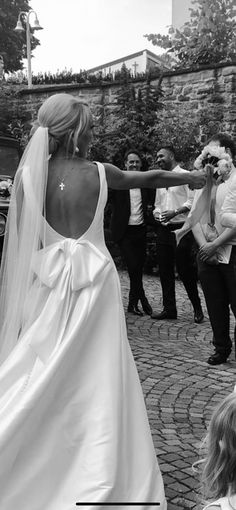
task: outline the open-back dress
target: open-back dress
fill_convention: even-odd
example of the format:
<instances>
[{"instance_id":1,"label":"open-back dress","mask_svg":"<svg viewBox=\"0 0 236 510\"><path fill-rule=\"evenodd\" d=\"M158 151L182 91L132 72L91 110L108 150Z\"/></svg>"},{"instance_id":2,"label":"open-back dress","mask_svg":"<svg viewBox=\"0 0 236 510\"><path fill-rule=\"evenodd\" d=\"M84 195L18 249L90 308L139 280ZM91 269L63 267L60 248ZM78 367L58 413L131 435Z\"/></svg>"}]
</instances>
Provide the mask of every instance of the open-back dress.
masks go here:
<instances>
[{"instance_id":1,"label":"open-back dress","mask_svg":"<svg viewBox=\"0 0 236 510\"><path fill-rule=\"evenodd\" d=\"M120 502L119 509L126 510L125 503L138 503L133 508L144 510L158 508L166 510L163 482L156 458L140 383L130 347L128 342L118 274L104 241L103 218L107 195L107 186L104 166L98 163L100 182L99 197L93 221L85 233L77 239L63 237L50 226L42 216L42 222L46 222L46 246L35 253L33 265L35 278L28 297L24 323L18 343L0 369L0 510L32 510L113 509L112 503ZM92 503L88 507L82 503Z\"/></svg>"}]
</instances>

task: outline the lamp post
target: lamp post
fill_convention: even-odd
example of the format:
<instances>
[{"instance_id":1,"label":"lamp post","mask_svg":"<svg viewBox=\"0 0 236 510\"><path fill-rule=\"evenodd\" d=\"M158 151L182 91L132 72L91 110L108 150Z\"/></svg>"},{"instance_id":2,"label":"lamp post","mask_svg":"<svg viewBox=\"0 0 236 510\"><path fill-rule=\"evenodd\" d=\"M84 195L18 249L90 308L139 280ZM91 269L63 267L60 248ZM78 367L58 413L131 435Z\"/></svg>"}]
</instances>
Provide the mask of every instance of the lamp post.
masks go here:
<instances>
[{"instance_id":1,"label":"lamp post","mask_svg":"<svg viewBox=\"0 0 236 510\"><path fill-rule=\"evenodd\" d=\"M31 38L30 27L32 31L39 30L43 29L42 28L39 23L37 15L35 11L31 10L28 12L21 11L19 14L17 24L14 30L20 32L25 31L25 30L22 24L21 18L23 17L23 21L25 21L26 25L26 42L27 53L28 75L28 88L32 88L32 81L31 60ZM34 13L35 18L33 22L30 26L29 19L32 13L33 15Z\"/></svg>"}]
</instances>

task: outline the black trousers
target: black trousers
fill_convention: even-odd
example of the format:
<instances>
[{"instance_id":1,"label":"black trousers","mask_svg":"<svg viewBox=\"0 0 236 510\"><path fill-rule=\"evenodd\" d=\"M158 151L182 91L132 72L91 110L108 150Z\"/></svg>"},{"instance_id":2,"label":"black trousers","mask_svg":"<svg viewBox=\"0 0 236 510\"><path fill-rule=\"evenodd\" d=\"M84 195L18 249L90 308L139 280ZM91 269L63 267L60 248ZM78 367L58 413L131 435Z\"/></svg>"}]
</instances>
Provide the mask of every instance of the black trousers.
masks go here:
<instances>
[{"instance_id":1,"label":"black trousers","mask_svg":"<svg viewBox=\"0 0 236 510\"><path fill-rule=\"evenodd\" d=\"M199 278L201 283L205 298L210 321L213 333L213 344L217 353L226 354L227 357L230 352L232 347L230 335L230 306L236 319L236 247L233 246L230 259L229 264L225 264L211 265L201 261L198 255L197 259Z\"/></svg>"},{"instance_id":2,"label":"black trousers","mask_svg":"<svg viewBox=\"0 0 236 510\"><path fill-rule=\"evenodd\" d=\"M142 278L143 278L143 269L145 261L146 255L146 229L145 225L129 225L126 230L125 235L119 243L120 250L123 257L127 266L130 282L129 303L137 305L140 298L141 302L145 297Z\"/></svg>"},{"instance_id":3,"label":"black trousers","mask_svg":"<svg viewBox=\"0 0 236 510\"><path fill-rule=\"evenodd\" d=\"M197 284L198 278L196 262L195 263L194 249L195 241L192 232L190 232L183 237L177 247L174 233L167 227L159 226L157 232L157 260L159 267L159 272L162 289L163 301L163 307L167 312L176 313L175 275L175 266L176 266L178 274L183 283L194 310L199 309L201 306Z\"/></svg>"}]
</instances>

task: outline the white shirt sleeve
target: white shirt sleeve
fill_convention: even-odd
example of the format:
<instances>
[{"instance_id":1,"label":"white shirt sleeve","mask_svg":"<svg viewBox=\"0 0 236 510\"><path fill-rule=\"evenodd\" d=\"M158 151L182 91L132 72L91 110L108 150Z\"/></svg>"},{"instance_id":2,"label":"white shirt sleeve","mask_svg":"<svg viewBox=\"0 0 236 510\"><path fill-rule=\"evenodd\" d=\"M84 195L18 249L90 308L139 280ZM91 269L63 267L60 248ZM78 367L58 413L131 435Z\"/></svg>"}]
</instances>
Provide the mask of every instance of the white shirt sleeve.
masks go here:
<instances>
[{"instance_id":1,"label":"white shirt sleeve","mask_svg":"<svg viewBox=\"0 0 236 510\"><path fill-rule=\"evenodd\" d=\"M187 200L183 203L182 207L185 207L189 209L190 211L192 206L195 193L195 191L194 190L190 190L188 186L186 186L187 198Z\"/></svg>"},{"instance_id":2,"label":"white shirt sleeve","mask_svg":"<svg viewBox=\"0 0 236 510\"><path fill-rule=\"evenodd\" d=\"M161 212L161 204L159 190L157 189L156 191L154 207L153 214L154 218L159 217L159 215Z\"/></svg>"},{"instance_id":3,"label":"white shirt sleeve","mask_svg":"<svg viewBox=\"0 0 236 510\"><path fill-rule=\"evenodd\" d=\"M220 215L220 217L221 223L223 227L228 227L232 228L236 227L236 177L235 175L233 179L232 179L230 188L224 200Z\"/></svg>"}]
</instances>

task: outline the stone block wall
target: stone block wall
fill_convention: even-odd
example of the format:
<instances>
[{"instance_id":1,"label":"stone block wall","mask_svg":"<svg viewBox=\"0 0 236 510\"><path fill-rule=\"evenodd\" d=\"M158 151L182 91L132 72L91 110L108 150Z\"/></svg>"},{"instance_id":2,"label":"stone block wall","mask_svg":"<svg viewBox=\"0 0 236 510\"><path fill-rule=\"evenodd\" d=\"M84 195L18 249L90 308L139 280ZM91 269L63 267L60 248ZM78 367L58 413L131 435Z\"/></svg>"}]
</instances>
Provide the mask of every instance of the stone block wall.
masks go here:
<instances>
[{"instance_id":1,"label":"stone block wall","mask_svg":"<svg viewBox=\"0 0 236 510\"><path fill-rule=\"evenodd\" d=\"M204 142L204 124L210 121L212 112L212 121L218 120L217 130L225 131L236 137L236 61L234 65L216 65L209 68L203 68L196 71L191 70L166 72L163 76L161 85L163 92L163 100L165 107L159 114L163 117L168 116L181 127L182 118L194 119L196 117L202 121L202 138ZM35 86L32 90L28 90L25 86L17 85L12 86L2 83L0 93L0 132L3 126L14 120L20 119L25 125L29 125L36 117L38 109L45 99L52 94L66 92L82 98L90 105L94 115L100 116L103 111L103 120L110 129L115 129L117 100L117 94L120 87L119 83L108 83L100 85L87 85L73 84L42 86ZM147 261L147 271L157 271L157 267L152 266L152 261L155 256L155 237L152 232L148 234L148 251L150 255ZM117 264L121 263L116 247L109 242L109 231L106 239ZM132 83L137 89L145 86L145 81L141 80ZM154 78L152 85L157 85L159 80Z\"/></svg>"},{"instance_id":2,"label":"stone block wall","mask_svg":"<svg viewBox=\"0 0 236 510\"><path fill-rule=\"evenodd\" d=\"M231 133L233 137L236 133L236 62L235 65L230 65L226 66L220 65L209 68L205 68L194 72L192 71L166 73L163 78L162 85L164 93L164 102L172 109L173 115L178 117L179 113L192 117L204 114L204 110L221 113L222 119L222 130Z\"/></svg>"},{"instance_id":3,"label":"stone block wall","mask_svg":"<svg viewBox=\"0 0 236 510\"><path fill-rule=\"evenodd\" d=\"M165 107L161 115L167 115L172 117L174 121L178 122L178 118L184 116L191 117L203 115L205 110L219 113L222 129L234 135L236 134L236 63L232 65L215 65L210 68L203 68L196 71L171 71L164 73L162 80L163 100ZM98 85L70 84L60 85L36 86L29 90L25 86L1 84L0 97L0 129L4 118L11 119L21 119L30 122L35 119L39 107L46 98L55 93L66 92L82 98L90 105L95 116L101 112L101 108L112 129L115 121L117 94L120 84L115 82ZM144 79L133 83L135 88L142 88L145 84ZM158 84L158 79L153 79L152 85Z\"/></svg>"}]
</instances>

